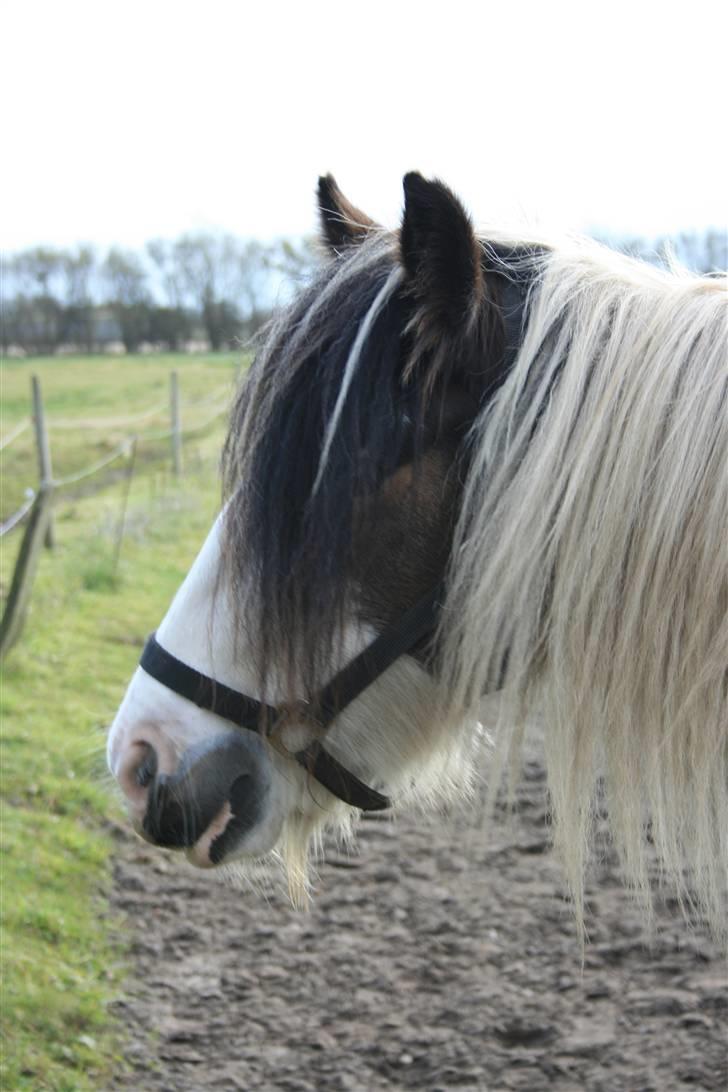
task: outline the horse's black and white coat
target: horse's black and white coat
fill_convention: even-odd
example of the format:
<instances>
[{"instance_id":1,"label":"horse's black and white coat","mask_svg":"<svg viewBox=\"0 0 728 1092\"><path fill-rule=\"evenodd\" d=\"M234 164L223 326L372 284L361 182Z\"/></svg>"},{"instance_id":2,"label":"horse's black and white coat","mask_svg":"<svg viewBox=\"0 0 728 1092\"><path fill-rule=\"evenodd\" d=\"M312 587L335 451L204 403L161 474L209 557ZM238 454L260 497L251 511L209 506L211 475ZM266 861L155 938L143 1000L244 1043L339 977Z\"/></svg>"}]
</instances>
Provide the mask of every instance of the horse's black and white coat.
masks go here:
<instances>
[{"instance_id":1,"label":"horse's black and white coat","mask_svg":"<svg viewBox=\"0 0 728 1092\"><path fill-rule=\"evenodd\" d=\"M282 713L260 738L251 732L235 791L221 793L219 814L187 852L198 863L276 852L285 859L294 895L305 890L308 847L327 825L347 830L351 814L289 757L316 730L302 710L341 666L443 578L447 593L435 642L400 659L335 720L325 746L359 776L401 800L415 796L431 806L437 798L468 791L483 732L478 727L483 697L497 689L496 756L513 749L528 718L543 719L556 834L578 908L598 776L605 780L613 833L629 882L646 891L644 845L648 830L677 889L723 929L728 851L726 680L728 664L728 440L725 282L642 266L582 240L530 239L494 232L477 236L461 204L446 187L415 174L405 177L405 211L399 233L385 232L345 200L330 176L320 182L319 199L329 259L295 301L274 320L236 400L224 456L226 506L158 633L161 645L202 672L275 706ZM231 726L176 696L139 670L109 736L109 761L142 824L159 777L216 752Z\"/></svg>"}]
</instances>

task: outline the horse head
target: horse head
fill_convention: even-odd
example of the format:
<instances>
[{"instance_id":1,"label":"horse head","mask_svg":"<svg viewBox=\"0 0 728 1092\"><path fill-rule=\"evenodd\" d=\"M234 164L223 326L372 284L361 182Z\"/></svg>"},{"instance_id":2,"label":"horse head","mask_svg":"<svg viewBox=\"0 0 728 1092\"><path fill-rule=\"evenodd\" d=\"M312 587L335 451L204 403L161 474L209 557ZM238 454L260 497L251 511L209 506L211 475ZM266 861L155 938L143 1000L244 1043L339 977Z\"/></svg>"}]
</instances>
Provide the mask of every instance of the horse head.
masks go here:
<instances>
[{"instance_id":1,"label":"horse head","mask_svg":"<svg viewBox=\"0 0 728 1092\"><path fill-rule=\"evenodd\" d=\"M646 821L665 872L721 926L728 844L725 671L728 658L726 550L728 435L725 353L725 294L718 280L653 269L585 241L535 239L493 231L477 236L462 204L445 185L409 173L400 230L389 233L348 202L329 175L318 183L325 260L311 282L275 317L236 398L224 451L225 505L199 556L145 653L111 729L107 755L141 834L160 845L182 848L198 866L272 855L285 861L295 898L305 893L307 851L328 825L345 834L358 812L415 797L432 804L471 790L483 697L499 691L497 737L506 751L530 716L543 722L555 829L579 915L584 856L603 778L615 837L629 880L644 891Z\"/></svg>"},{"instance_id":2,"label":"horse head","mask_svg":"<svg viewBox=\"0 0 728 1092\"><path fill-rule=\"evenodd\" d=\"M503 297L522 322L524 291L518 278L494 252L490 272L468 216L448 188L412 173L405 178L405 209L400 233L387 233L345 199L330 175L319 182L322 239L328 255L313 283L275 320L238 396L225 449L226 505L148 650L126 694L109 736L109 765L126 795L136 829L156 844L183 849L200 867L278 849L291 862L322 825L347 826L353 808L384 806L393 795L468 789L467 738L437 697L435 632L468 456L467 433L488 398L501 383L513 354L506 341L515 317L503 318ZM219 706L223 690L248 703L237 718ZM188 669L186 697L174 682Z\"/></svg>"}]
</instances>

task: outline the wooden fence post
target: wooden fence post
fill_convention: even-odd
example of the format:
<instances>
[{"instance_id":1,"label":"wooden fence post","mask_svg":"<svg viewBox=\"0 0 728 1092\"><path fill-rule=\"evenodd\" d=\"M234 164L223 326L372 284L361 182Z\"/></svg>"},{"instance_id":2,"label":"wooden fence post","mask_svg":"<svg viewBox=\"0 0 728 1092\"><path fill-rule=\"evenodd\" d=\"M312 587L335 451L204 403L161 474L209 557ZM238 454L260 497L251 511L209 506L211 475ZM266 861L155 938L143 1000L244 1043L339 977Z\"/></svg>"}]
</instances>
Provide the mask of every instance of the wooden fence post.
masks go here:
<instances>
[{"instance_id":1,"label":"wooden fence post","mask_svg":"<svg viewBox=\"0 0 728 1092\"><path fill-rule=\"evenodd\" d=\"M33 418L38 456L40 483L41 491L48 490L49 496L53 480L50 447L44 413L40 382L37 376L33 375L31 379L33 411ZM47 515L47 522L44 539L46 548L53 548L55 543L52 516L50 509Z\"/></svg>"},{"instance_id":2,"label":"wooden fence post","mask_svg":"<svg viewBox=\"0 0 728 1092\"><path fill-rule=\"evenodd\" d=\"M24 624L40 553L41 546L51 518L53 485L42 485L32 506L14 570L10 589L0 625L0 660L4 658L8 651L20 636Z\"/></svg>"},{"instance_id":3,"label":"wooden fence post","mask_svg":"<svg viewBox=\"0 0 728 1092\"><path fill-rule=\"evenodd\" d=\"M170 399L173 467L175 476L179 477L182 472L182 442L178 374L175 369L170 376Z\"/></svg>"}]
</instances>

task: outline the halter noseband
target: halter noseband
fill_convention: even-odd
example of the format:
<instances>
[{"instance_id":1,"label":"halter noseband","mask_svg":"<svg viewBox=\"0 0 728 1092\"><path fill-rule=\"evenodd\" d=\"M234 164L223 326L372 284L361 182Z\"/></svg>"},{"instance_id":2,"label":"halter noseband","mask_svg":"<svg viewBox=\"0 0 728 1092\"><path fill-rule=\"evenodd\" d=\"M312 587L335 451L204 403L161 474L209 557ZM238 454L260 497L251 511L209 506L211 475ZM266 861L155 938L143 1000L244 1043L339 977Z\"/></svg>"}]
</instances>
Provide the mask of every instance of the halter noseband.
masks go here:
<instances>
[{"instance_id":1,"label":"halter noseband","mask_svg":"<svg viewBox=\"0 0 728 1092\"><path fill-rule=\"evenodd\" d=\"M399 657L411 650L435 630L442 594L439 589L428 594L337 673L311 704L316 711L315 723L322 731L328 728L338 715ZM177 694L239 727L260 733L266 724L273 724L280 718L280 711L225 685L184 663L163 648L152 634L147 641L139 664L151 677ZM376 811L388 808L391 803L388 797L368 786L341 764L316 740L292 756L326 789L345 803L365 811Z\"/></svg>"},{"instance_id":2,"label":"halter noseband","mask_svg":"<svg viewBox=\"0 0 728 1092\"><path fill-rule=\"evenodd\" d=\"M434 632L438 621L443 593L441 586L426 595L334 676L309 706L315 711L314 723L324 732L341 712L401 656L409 652ZM224 684L182 662L162 647L153 633L146 642L139 665L159 683L205 710L214 713L238 727L259 733L280 719L280 711ZM363 811L380 811L392 805L388 797L367 785L330 754L318 739L292 755L319 783L340 800ZM509 369L519 350L525 318L531 274L497 267L490 271L499 277L501 294L500 306L504 327L503 369ZM519 251L493 247L494 253L501 261L519 256ZM304 710L303 720L311 721L312 717Z\"/></svg>"}]
</instances>

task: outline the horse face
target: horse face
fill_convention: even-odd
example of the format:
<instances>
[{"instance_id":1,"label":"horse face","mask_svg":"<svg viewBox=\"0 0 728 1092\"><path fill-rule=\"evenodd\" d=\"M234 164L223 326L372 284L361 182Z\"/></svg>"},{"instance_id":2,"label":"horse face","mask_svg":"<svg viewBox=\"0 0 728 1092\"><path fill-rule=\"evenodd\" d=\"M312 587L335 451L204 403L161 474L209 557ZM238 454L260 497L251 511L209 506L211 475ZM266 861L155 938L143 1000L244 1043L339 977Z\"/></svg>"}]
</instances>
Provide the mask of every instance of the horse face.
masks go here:
<instances>
[{"instance_id":1,"label":"horse face","mask_svg":"<svg viewBox=\"0 0 728 1092\"><path fill-rule=\"evenodd\" d=\"M107 748L108 765L126 796L134 829L148 840L173 848L185 848L191 861L202 868L218 862L234 848L252 855L266 852L275 844L280 832L288 784L274 773L274 760L252 732L235 731L225 720L195 707L138 668L110 730ZM215 595L220 558L220 523L218 519L159 629L158 637L168 652L230 685L248 689L253 685L243 658L234 662L230 609L225 595ZM166 807L159 807L159 785L169 778L178 777L183 766L179 787ZM232 808L242 791L247 789L245 807L234 818Z\"/></svg>"},{"instance_id":2,"label":"horse face","mask_svg":"<svg viewBox=\"0 0 728 1092\"><path fill-rule=\"evenodd\" d=\"M138 668L110 730L107 750L109 767L125 794L133 826L143 838L166 848L184 849L191 864L204 868L239 858L260 858L276 848L290 867L293 897L301 897L294 880L303 873L303 848L316 830L328 824L347 827L351 811L319 784L291 757L316 737L307 724L290 717L271 738L235 726L187 701ZM453 445L443 444L424 457L415 482L413 468L406 465L390 477L357 522L353 565L360 592L359 609L345 623L331 675L351 660L431 586L446 552L452 525L452 489L447 488L454 457ZM224 514L219 517L157 632L158 642L176 658L224 684L275 707L288 695L282 679L269 666L263 691L255 668L254 637L242 639L236 628L222 552ZM337 718L326 737L327 751L363 780L383 783L389 792L403 786L423 758L422 749L432 731L434 683L417 657L404 657ZM419 498L415 525L401 496L414 490Z\"/></svg>"},{"instance_id":3,"label":"horse face","mask_svg":"<svg viewBox=\"0 0 728 1092\"><path fill-rule=\"evenodd\" d=\"M469 356L469 340L488 341L472 319L483 292L472 227L459 204L445 188L408 175L402 239L385 235L344 200L331 179L322 180L320 194L325 241L340 255L284 329L276 328L239 397L226 450L230 499L157 632L159 643L173 656L219 682L280 710L294 710L443 578L459 505L461 440L476 411L477 398L459 366ZM291 757L316 736L306 719L288 714L268 736L236 727L180 697L138 669L108 736L108 765L126 795L135 829L156 844L185 850L192 863L205 867L238 857L258 857L276 849L299 877L310 836L328 822L346 828L353 814ZM447 765L461 767L461 748L438 708L436 683L417 653L402 657L336 718L326 735L327 751L362 780L382 785L390 794L444 789L468 780L462 768L450 780ZM419 337L430 370L415 375L409 366L402 346ZM309 322L311 339L299 336Z\"/></svg>"}]
</instances>

